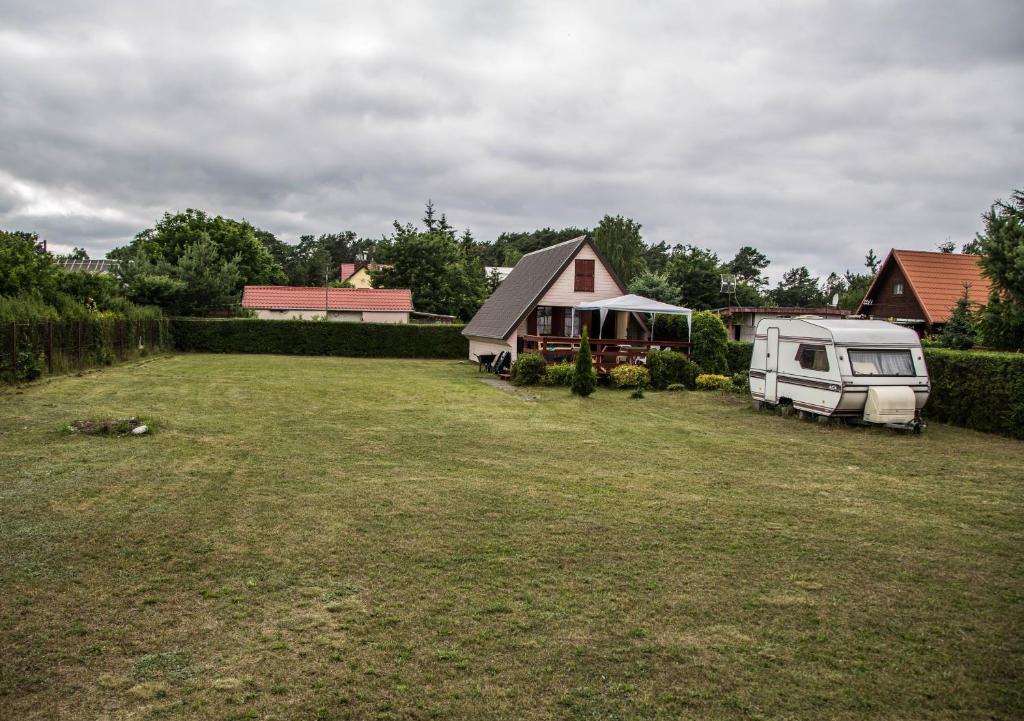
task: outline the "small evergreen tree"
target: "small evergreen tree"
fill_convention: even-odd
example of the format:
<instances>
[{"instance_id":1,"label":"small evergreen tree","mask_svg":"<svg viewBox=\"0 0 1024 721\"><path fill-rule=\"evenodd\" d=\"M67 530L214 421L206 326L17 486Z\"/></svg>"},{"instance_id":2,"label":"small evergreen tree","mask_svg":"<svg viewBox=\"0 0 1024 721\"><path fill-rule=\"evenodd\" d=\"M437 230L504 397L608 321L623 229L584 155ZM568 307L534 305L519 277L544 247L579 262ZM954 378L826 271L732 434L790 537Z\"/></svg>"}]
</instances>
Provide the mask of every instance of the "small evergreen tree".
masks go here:
<instances>
[{"instance_id":1,"label":"small evergreen tree","mask_svg":"<svg viewBox=\"0 0 1024 721\"><path fill-rule=\"evenodd\" d=\"M728 339L728 334L724 324L721 319L710 311L702 311L692 315L692 360L699 366L703 373L724 375L729 373L726 351Z\"/></svg>"},{"instance_id":2,"label":"small evergreen tree","mask_svg":"<svg viewBox=\"0 0 1024 721\"><path fill-rule=\"evenodd\" d=\"M585 398L593 393L596 388L596 375L593 368L587 329L584 327L581 333L581 340L580 349L576 359L575 371L571 386L571 392Z\"/></svg>"},{"instance_id":3,"label":"small evergreen tree","mask_svg":"<svg viewBox=\"0 0 1024 721\"><path fill-rule=\"evenodd\" d=\"M944 326L940 335L940 342L942 346L953 349L966 350L974 346L976 338L974 315L971 310L967 284L965 284L963 294L954 306L951 317Z\"/></svg>"}]
</instances>

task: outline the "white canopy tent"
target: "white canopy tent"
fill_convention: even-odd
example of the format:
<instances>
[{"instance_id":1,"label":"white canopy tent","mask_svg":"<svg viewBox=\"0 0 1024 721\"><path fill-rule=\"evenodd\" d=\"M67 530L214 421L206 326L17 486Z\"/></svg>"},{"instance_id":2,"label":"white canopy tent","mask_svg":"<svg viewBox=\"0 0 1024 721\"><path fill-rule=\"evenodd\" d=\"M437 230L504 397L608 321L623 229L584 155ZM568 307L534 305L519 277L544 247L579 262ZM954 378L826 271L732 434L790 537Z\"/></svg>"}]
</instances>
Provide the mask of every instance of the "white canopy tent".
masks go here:
<instances>
[{"instance_id":1,"label":"white canopy tent","mask_svg":"<svg viewBox=\"0 0 1024 721\"><path fill-rule=\"evenodd\" d=\"M581 304L574 306L574 314L580 311L587 311L598 310L600 314L600 320L599 335L609 311L619 311L645 314L651 316L650 333L650 340L653 340L654 320L657 314L670 315L682 315L686 317L688 326L688 338L692 327L692 311L686 307L677 306L636 295L629 294L613 298Z\"/></svg>"}]
</instances>

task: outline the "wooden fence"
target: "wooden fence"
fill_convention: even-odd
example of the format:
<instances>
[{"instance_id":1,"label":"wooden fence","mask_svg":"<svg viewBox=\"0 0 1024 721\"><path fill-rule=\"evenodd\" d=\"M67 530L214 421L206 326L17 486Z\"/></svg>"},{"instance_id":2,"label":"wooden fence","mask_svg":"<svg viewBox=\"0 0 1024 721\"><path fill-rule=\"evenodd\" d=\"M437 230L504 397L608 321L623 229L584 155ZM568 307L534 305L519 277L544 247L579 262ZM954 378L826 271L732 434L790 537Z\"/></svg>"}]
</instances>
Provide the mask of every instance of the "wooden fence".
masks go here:
<instances>
[{"instance_id":1,"label":"wooden fence","mask_svg":"<svg viewBox=\"0 0 1024 721\"><path fill-rule=\"evenodd\" d=\"M108 319L77 320L0 323L0 381L8 383L34 379L43 373L60 374L127 360L170 348L171 344L168 321L160 319L134 320Z\"/></svg>"}]
</instances>

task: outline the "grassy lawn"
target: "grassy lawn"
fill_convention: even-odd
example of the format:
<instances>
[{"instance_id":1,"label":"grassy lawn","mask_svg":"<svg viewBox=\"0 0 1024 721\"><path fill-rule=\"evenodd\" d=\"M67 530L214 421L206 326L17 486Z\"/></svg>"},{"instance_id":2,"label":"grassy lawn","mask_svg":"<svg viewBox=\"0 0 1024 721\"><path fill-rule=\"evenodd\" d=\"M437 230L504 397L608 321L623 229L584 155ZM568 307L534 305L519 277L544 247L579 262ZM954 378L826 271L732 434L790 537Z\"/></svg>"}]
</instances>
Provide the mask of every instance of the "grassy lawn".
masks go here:
<instances>
[{"instance_id":1,"label":"grassy lawn","mask_svg":"<svg viewBox=\"0 0 1024 721\"><path fill-rule=\"evenodd\" d=\"M180 355L0 393L0 719L638 718L939 719L1022 718L1024 708L1024 443L934 424L921 437L855 428L833 428L752 412L736 398L694 393L650 393L642 402L608 389L583 402L559 388L511 394L484 384L472 366L448 361L393 361L265 356ZM135 414L156 420L152 437L115 439L64 435L59 427L75 419Z\"/></svg>"}]
</instances>

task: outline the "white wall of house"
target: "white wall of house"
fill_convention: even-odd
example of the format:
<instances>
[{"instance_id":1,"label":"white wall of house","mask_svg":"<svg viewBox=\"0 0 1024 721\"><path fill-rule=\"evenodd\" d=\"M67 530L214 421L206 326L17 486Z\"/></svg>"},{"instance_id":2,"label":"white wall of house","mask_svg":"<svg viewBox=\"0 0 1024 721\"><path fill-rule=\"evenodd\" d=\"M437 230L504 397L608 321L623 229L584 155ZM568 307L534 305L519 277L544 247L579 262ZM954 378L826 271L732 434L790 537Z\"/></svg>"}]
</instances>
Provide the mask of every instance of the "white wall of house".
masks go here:
<instances>
[{"instance_id":1,"label":"white wall of house","mask_svg":"<svg viewBox=\"0 0 1024 721\"><path fill-rule=\"evenodd\" d=\"M513 358L516 354L516 350L514 338L508 342L470 336L469 339L469 359L475 361L479 355L488 354L497 354L504 351L512 352Z\"/></svg>"},{"instance_id":2,"label":"white wall of house","mask_svg":"<svg viewBox=\"0 0 1024 721\"><path fill-rule=\"evenodd\" d=\"M384 323L409 323L409 312L404 312L363 311L361 319L365 322Z\"/></svg>"},{"instance_id":3,"label":"white wall of house","mask_svg":"<svg viewBox=\"0 0 1024 721\"><path fill-rule=\"evenodd\" d=\"M332 311L328 315L329 321L351 322L400 323L409 323L409 312L355 311ZM276 310L258 309L255 311L257 319L286 320L317 320L323 318L324 310Z\"/></svg>"},{"instance_id":4,"label":"white wall of house","mask_svg":"<svg viewBox=\"0 0 1024 721\"><path fill-rule=\"evenodd\" d=\"M546 306L573 306L584 302L618 297L623 293L589 244L584 244L565 269L544 295L537 305ZM575 280L575 263L576 259L594 259L595 263L594 292L578 292L574 290Z\"/></svg>"}]
</instances>

